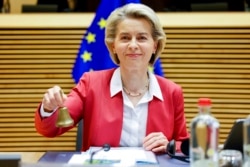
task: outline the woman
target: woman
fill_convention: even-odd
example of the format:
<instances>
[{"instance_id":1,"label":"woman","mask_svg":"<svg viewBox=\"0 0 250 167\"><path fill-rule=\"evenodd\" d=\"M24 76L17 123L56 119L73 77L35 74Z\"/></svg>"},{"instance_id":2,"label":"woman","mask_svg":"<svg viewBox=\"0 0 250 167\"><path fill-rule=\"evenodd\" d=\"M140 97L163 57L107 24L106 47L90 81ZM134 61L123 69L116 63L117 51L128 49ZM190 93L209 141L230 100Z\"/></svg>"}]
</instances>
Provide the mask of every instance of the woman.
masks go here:
<instances>
[{"instance_id":1,"label":"woman","mask_svg":"<svg viewBox=\"0 0 250 167\"><path fill-rule=\"evenodd\" d=\"M180 86L169 80L155 75L148 70L148 67L153 65L158 58L165 44L165 34L155 13L152 9L142 4L128 4L112 12L107 21L105 33L105 41L113 61L119 66L118 68L84 73L79 82L71 91L68 96L61 95L62 89L58 86L48 89L44 96L43 101L36 111L35 122L37 131L41 134L48 137L54 137L62 134L67 131L78 123L82 118L84 121L84 128L83 151L87 150L90 146L101 146L106 143L110 144L112 147L123 146L143 146L146 150L150 150L157 153L166 152L166 147L170 140L180 141L188 138L188 135L184 113L184 106L182 90ZM67 107L71 116L74 121L74 125L68 128L57 128L55 124L58 112L58 107Z\"/></svg>"}]
</instances>

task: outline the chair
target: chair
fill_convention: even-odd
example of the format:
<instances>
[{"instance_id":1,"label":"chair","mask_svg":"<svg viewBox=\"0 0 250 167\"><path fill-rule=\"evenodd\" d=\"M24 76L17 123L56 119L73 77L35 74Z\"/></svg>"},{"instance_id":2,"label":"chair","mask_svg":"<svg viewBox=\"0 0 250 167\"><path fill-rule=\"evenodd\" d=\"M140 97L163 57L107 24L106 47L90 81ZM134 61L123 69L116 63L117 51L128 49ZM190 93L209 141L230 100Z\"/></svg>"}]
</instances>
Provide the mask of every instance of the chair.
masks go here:
<instances>
[{"instance_id":1,"label":"chair","mask_svg":"<svg viewBox=\"0 0 250 167\"><path fill-rule=\"evenodd\" d=\"M48 4L34 5L29 5L23 4L22 7L22 13L53 13L57 12L58 8L58 6L53 4L52 5L50 4L46 5Z\"/></svg>"},{"instance_id":2,"label":"chair","mask_svg":"<svg viewBox=\"0 0 250 167\"><path fill-rule=\"evenodd\" d=\"M69 10L68 1L66 0L37 0L37 5L56 5L57 7L57 12L69 12Z\"/></svg>"},{"instance_id":3,"label":"chair","mask_svg":"<svg viewBox=\"0 0 250 167\"><path fill-rule=\"evenodd\" d=\"M191 10L194 11L244 11L245 9L245 0L190 0L191 4Z\"/></svg>"},{"instance_id":4,"label":"chair","mask_svg":"<svg viewBox=\"0 0 250 167\"><path fill-rule=\"evenodd\" d=\"M168 9L174 11L244 11L245 9L245 0L169 0Z\"/></svg>"},{"instance_id":5,"label":"chair","mask_svg":"<svg viewBox=\"0 0 250 167\"><path fill-rule=\"evenodd\" d=\"M82 147L83 132L83 127L82 129L83 125L83 120L81 120L78 124L77 130L76 141L76 151L81 151Z\"/></svg>"}]
</instances>

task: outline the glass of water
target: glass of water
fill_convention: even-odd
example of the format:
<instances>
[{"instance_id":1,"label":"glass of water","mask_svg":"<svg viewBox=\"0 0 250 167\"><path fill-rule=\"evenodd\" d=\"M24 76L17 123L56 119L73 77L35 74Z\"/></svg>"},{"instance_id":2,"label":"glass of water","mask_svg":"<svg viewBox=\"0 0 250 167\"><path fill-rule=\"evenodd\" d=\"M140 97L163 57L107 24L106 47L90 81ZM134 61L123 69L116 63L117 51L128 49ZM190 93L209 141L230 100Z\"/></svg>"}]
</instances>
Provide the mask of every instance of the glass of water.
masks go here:
<instances>
[{"instance_id":1,"label":"glass of water","mask_svg":"<svg viewBox=\"0 0 250 167\"><path fill-rule=\"evenodd\" d=\"M219 167L241 167L243 166L243 162L242 153L240 151L236 150L222 150L219 154Z\"/></svg>"}]
</instances>

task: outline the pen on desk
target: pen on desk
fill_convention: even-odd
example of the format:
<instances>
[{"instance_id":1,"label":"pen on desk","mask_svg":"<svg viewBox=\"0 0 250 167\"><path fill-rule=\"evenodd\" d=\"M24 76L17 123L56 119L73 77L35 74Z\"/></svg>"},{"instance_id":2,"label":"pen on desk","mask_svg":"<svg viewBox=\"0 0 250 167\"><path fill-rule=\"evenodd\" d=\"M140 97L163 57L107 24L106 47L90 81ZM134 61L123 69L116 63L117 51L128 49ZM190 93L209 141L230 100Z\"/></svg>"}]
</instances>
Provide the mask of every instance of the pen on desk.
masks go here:
<instances>
[{"instance_id":1,"label":"pen on desk","mask_svg":"<svg viewBox=\"0 0 250 167\"><path fill-rule=\"evenodd\" d=\"M148 165L159 164L157 162L153 162L142 160L137 160L136 163L138 165Z\"/></svg>"}]
</instances>

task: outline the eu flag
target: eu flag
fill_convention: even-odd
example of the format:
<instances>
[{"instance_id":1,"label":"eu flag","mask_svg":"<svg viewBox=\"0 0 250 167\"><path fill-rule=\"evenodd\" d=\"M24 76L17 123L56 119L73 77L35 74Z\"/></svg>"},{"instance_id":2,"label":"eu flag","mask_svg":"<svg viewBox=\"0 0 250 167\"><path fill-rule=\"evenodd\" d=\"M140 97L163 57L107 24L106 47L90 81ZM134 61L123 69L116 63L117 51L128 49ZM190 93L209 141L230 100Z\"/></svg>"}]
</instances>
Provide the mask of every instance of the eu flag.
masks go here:
<instances>
[{"instance_id":1,"label":"eu flag","mask_svg":"<svg viewBox=\"0 0 250 167\"><path fill-rule=\"evenodd\" d=\"M95 18L90 26L87 30L83 38L72 72L73 78L76 84L78 82L84 72L91 71L91 70L95 71L100 70L112 68L116 66L111 59L108 51L104 42L106 20L111 12L116 8L124 5L128 3L140 3L140 0L102 0L96 12ZM156 74L163 75L159 60L158 60L155 65L154 69Z\"/></svg>"}]
</instances>

